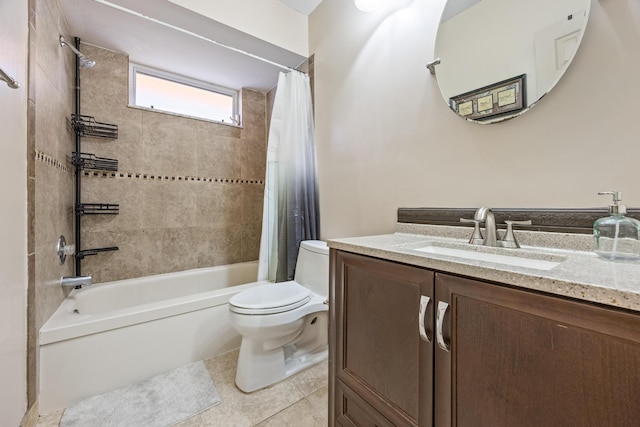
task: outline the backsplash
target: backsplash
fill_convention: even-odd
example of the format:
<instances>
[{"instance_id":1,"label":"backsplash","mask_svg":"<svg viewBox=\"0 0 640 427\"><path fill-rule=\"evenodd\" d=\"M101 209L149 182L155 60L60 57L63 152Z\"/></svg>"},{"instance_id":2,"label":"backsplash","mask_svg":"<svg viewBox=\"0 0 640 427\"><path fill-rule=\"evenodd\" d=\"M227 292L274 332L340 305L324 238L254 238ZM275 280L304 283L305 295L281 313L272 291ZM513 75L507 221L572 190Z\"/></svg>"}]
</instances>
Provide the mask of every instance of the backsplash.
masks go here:
<instances>
[{"instance_id":1,"label":"backsplash","mask_svg":"<svg viewBox=\"0 0 640 427\"><path fill-rule=\"evenodd\" d=\"M495 216L496 223L499 228L505 228L504 220L532 220L532 225L518 225L513 227L521 230L587 234L593 234L593 225L595 220L609 215L607 208L546 208L495 208L491 210ZM398 208L397 213L397 223L443 225L461 227L473 227L473 224L461 222L460 218L472 219L477 208L444 208L423 207L419 208ZM640 208L628 208L627 216L640 220Z\"/></svg>"}]
</instances>

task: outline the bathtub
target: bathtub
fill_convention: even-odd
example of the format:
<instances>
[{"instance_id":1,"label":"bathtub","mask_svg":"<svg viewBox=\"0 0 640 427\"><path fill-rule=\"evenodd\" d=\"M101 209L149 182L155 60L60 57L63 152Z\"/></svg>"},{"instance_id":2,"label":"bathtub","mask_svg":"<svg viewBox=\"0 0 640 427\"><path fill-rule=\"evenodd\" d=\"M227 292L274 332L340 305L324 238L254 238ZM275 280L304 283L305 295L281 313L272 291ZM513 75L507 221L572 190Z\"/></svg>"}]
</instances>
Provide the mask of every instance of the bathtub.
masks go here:
<instances>
[{"instance_id":1,"label":"bathtub","mask_svg":"<svg viewBox=\"0 0 640 427\"><path fill-rule=\"evenodd\" d=\"M104 283L81 289L74 289L40 330L40 384L39 407L42 414L69 406L88 397L138 382L157 374L190 363L212 357L239 347L241 339L228 322L228 299L236 293L265 282L254 282L257 275L257 262L248 262Z\"/></svg>"}]
</instances>

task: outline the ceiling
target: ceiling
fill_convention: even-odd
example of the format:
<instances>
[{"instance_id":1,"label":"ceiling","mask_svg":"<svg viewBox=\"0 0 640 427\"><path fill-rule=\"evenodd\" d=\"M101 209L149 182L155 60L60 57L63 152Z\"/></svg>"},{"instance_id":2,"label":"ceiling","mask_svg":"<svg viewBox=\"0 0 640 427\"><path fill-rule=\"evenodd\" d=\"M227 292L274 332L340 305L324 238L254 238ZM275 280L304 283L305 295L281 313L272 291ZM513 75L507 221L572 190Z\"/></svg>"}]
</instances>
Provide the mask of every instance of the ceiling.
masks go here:
<instances>
[{"instance_id":1,"label":"ceiling","mask_svg":"<svg viewBox=\"0 0 640 427\"><path fill-rule=\"evenodd\" d=\"M281 68L233 51L202 39L216 40L215 41L289 67L295 67L302 63L306 58L165 0L107 0L111 4L127 10L120 10L93 0L59 0L72 35L80 38L82 42L128 54L131 62L137 63L235 89L245 88L266 91L275 86ZM280 0L285 4L308 16L322 0ZM168 26L144 18L143 16L168 24ZM194 34L187 34L170 26L177 27Z\"/></svg>"},{"instance_id":2,"label":"ceiling","mask_svg":"<svg viewBox=\"0 0 640 427\"><path fill-rule=\"evenodd\" d=\"M280 0L281 2L298 11L308 16L323 0Z\"/></svg>"}]
</instances>

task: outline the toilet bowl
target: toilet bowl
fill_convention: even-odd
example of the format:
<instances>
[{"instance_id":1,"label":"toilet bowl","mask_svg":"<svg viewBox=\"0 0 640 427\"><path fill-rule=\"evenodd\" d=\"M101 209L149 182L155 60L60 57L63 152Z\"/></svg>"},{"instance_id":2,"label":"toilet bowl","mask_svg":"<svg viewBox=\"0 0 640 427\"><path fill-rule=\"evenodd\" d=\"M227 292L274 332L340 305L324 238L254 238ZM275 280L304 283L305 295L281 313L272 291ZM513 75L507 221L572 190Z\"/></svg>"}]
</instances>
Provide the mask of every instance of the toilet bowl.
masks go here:
<instances>
[{"instance_id":1,"label":"toilet bowl","mask_svg":"<svg viewBox=\"0 0 640 427\"><path fill-rule=\"evenodd\" d=\"M328 299L329 277L329 249L324 241L302 241L297 259L294 280L286 282L263 284L238 293L229 299L229 317L231 325L242 337L236 373L236 384L243 392L251 392L272 384L326 359L328 355Z\"/></svg>"}]
</instances>

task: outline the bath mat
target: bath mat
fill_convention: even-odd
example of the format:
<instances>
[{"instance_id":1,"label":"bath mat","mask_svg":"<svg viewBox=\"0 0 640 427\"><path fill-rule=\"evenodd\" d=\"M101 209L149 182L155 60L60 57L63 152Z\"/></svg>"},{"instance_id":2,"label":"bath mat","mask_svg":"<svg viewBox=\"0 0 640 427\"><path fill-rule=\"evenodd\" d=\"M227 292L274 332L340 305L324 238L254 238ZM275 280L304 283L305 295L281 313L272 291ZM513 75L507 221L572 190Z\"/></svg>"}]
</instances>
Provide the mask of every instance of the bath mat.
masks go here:
<instances>
[{"instance_id":1,"label":"bath mat","mask_svg":"<svg viewBox=\"0 0 640 427\"><path fill-rule=\"evenodd\" d=\"M221 399L203 362L199 361L150 378L138 383L89 398L66 409L60 423L60 427L164 427L173 425L220 403Z\"/></svg>"}]
</instances>

